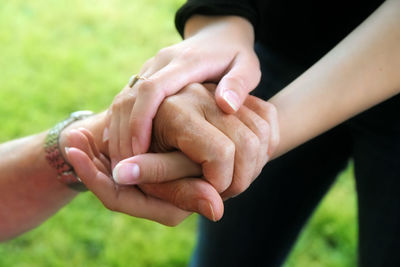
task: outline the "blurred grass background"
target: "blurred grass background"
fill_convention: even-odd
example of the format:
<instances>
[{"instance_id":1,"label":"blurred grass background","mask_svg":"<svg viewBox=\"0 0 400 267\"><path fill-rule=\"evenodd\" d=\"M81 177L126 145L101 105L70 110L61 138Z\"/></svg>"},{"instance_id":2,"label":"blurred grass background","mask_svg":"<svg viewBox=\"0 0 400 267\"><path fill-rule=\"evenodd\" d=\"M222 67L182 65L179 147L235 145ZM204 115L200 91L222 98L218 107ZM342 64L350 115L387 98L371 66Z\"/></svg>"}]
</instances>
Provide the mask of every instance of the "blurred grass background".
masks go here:
<instances>
[{"instance_id":1,"label":"blurred grass background","mask_svg":"<svg viewBox=\"0 0 400 267\"><path fill-rule=\"evenodd\" d=\"M0 2L0 142L45 130L64 118L72 111L86 109L101 111L107 107L132 74L137 72L142 64L161 48L179 41L173 22L174 13L185 0L37 0L33 1L9 0ZM196 228L196 216L192 216L178 227L172 228L108 211L89 192L79 196L54 216L38 228L18 238L0 245L0 266L187 266L195 242ZM285 266L356 266L356 204L351 164L349 168L342 174L328 195L323 201L301 236Z\"/></svg>"}]
</instances>

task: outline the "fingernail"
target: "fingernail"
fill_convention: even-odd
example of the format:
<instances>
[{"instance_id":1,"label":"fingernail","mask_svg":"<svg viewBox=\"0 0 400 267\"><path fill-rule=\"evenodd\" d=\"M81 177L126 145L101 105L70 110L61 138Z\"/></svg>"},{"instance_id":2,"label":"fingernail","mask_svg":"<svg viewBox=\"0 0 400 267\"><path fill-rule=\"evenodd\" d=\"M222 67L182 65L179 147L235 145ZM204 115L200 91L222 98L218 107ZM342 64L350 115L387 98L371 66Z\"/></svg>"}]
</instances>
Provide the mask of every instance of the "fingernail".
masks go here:
<instances>
[{"instance_id":1,"label":"fingernail","mask_svg":"<svg viewBox=\"0 0 400 267\"><path fill-rule=\"evenodd\" d=\"M208 218L210 216L208 216L211 212L211 218L215 223L215 215L212 206L210 202L206 200L200 200L198 204L198 208L200 213L204 216Z\"/></svg>"},{"instance_id":2,"label":"fingernail","mask_svg":"<svg viewBox=\"0 0 400 267\"><path fill-rule=\"evenodd\" d=\"M134 163L120 163L118 164L117 164L113 171L113 178L116 183L121 184L137 184L140 174L140 169L138 165Z\"/></svg>"},{"instance_id":3,"label":"fingernail","mask_svg":"<svg viewBox=\"0 0 400 267\"><path fill-rule=\"evenodd\" d=\"M223 99L227 102L234 111L237 111L239 108L239 98L236 92L235 92L231 90L225 90L222 95Z\"/></svg>"},{"instance_id":4,"label":"fingernail","mask_svg":"<svg viewBox=\"0 0 400 267\"><path fill-rule=\"evenodd\" d=\"M70 148L66 146L64 149L65 149L65 153L68 157L69 150Z\"/></svg>"},{"instance_id":5,"label":"fingernail","mask_svg":"<svg viewBox=\"0 0 400 267\"><path fill-rule=\"evenodd\" d=\"M213 208L210 202L209 203L209 207L211 211L213 221L216 222L216 220Z\"/></svg>"},{"instance_id":6,"label":"fingernail","mask_svg":"<svg viewBox=\"0 0 400 267\"><path fill-rule=\"evenodd\" d=\"M109 139L109 132L108 127L106 127L103 132L103 142L107 142Z\"/></svg>"}]
</instances>

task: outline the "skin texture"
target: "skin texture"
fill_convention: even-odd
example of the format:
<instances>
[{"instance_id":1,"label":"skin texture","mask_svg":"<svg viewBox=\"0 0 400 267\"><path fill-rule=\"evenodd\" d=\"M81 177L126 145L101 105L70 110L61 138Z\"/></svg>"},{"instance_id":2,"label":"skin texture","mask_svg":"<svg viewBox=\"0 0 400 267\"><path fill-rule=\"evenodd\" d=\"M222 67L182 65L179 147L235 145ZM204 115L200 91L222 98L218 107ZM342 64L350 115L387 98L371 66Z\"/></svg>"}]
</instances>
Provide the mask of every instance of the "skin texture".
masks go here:
<instances>
[{"instance_id":1,"label":"skin texture","mask_svg":"<svg viewBox=\"0 0 400 267\"><path fill-rule=\"evenodd\" d=\"M140 170L139 175L131 184L140 183L140 187L133 185L125 186L116 184L111 177L108 144L103 142L103 133L107 118L104 112L74 123L63 130L60 136L60 148L86 186L97 196L108 209L138 217L146 218L171 226L178 224L192 212L198 212L212 220L219 220L223 214L223 203L220 194L209 181L216 183L223 178L223 186L233 191L229 193L223 193L222 197L230 196L245 189L257 175L267 160L269 136L260 133L276 128L277 115L272 116L274 123L267 122L272 117L252 111L251 106L274 110L271 104L255 98L251 99L248 106L239 111L237 116L224 114L217 107L213 97L215 86L195 84L186 88L163 103L155 120L152 150L159 153L139 155L121 162L120 165L136 163ZM56 171L46 161L43 147L46 132L40 134L0 145L0 154L3 159L0 163L0 240L7 240L37 226L78 194L58 181ZM238 184L232 177L233 166L238 170L245 161L232 157L232 153L244 154L243 158L256 159L254 170L233 175L240 178ZM263 150L249 149L240 145L243 137L249 138ZM209 144L197 154L196 150L211 140L223 140L227 146ZM225 178L208 166L215 166L217 170L230 169ZM200 134L192 129L200 129L205 124L209 125ZM233 132L240 128L241 136L235 137ZM182 140L191 140L191 146L186 146ZM187 157L177 149L183 150L194 158ZM181 109L190 110L190 113L180 113ZM191 125L185 128L181 125ZM216 159L215 155L222 156Z\"/></svg>"},{"instance_id":2,"label":"skin texture","mask_svg":"<svg viewBox=\"0 0 400 267\"><path fill-rule=\"evenodd\" d=\"M279 111L280 143L276 150L269 158L278 156L349 118L399 93L400 89L400 26L400 1L390 0L384 3L373 15L316 64L270 100ZM74 197L76 193L57 182L55 170L51 169L45 161L42 148L45 132L38 135L5 143L0 146L0 171L0 240L7 239L35 227ZM77 138L76 149L70 149L68 153L72 162L74 156L87 161L85 166L78 166L79 160L75 164L89 188L106 198L114 193L114 198L102 200L106 207L123 212L138 212L136 206L124 207L126 203L118 200L111 179L106 180L111 170L94 162L104 162L100 158L96 159L85 148L91 141L84 138L80 140L82 132L72 132L70 143ZM188 156L192 161L200 164L206 179L198 179L210 194L199 193L205 197L215 196L214 192L225 194L225 188L231 189L232 184L239 184L238 189L245 189L256 173L251 173L244 183L242 178L237 182L226 174L228 182L217 179L212 175L207 177L207 167L194 156ZM94 143L98 145L100 153L108 156L108 148L120 149L125 146L108 146L103 144L103 133L110 120L110 115L100 114L95 117L75 124L70 129L84 127L93 134ZM148 190L162 198L168 198L170 192L175 192L175 196L181 194L189 196L194 184L190 182L190 186L177 186L174 181L155 188L144 186L143 190ZM240 159L236 157L236 149L242 146L234 141L242 139L226 134L230 141L222 140L228 144L233 143L235 147L235 155L232 160L233 147L229 145L219 155L231 159L221 161L228 166L229 175L234 164L239 164ZM231 19L217 18L194 18L188 22L194 23L194 33L199 34L208 29L215 19L227 27L233 26ZM161 134L158 138L160 143L152 147L156 149L191 149L184 139L165 141L165 136ZM222 211L218 198L213 198L205 205L197 205L199 212L208 206L207 215L214 219L220 218ZM266 108L261 104L248 103L248 97L244 106L268 122L269 128L273 124L269 118L271 108ZM172 102L180 102L176 99L167 101L165 112L170 112L178 122L179 117ZM140 155L126 160L149 166L150 158ZM205 138L209 141L214 139L198 131L183 131L182 137L189 133L195 134L194 140ZM135 125L135 121L131 117L130 105L127 110L121 110L121 114L129 114L122 119L130 125ZM215 122L216 128L225 133L229 128L225 117L223 121ZM178 219L172 219L168 224L173 225L188 214L177 208ZM252 130L251 122L240 119L240 110L237 118L248 127L253 134L258 137L257 130ZM187 116L188 121L183 120L173 127L184 129L186 124L191 122L191 116ZM167 201L183 206L184 198L175 197ZM144 123L144 133L150 129L152 115ZM104 184L109 193L100 192L96 180ZM67 146L68 134L62 134L62 146ZM144 151L150 139L138 142ZM153 107L156 107L166 94L161 94ZM134 92L130 97L131 106L134 102L136 97ZM257 152L248 158L263 158ZM193 174L200 168L189 164L188 168L193 168ZM206 150L215 152L213 145L207 145ZM238 33L237 38L247 40L248 34L242 36ZM192 111L202 111L210 117L208 113L201 109L192 108ZM121 151L116 151L114 159L121 155ZM141 203L147 203L142 194ZM203 92L196 92L206 99ZM229 43L220 42L221 47ZM116 117L117 107L112 113ZM213 107L215 112L217 104L213 103ZM259 131L268 132L267 128ZM90 165L88 159L95 163ZM117 121L116 125L124 125ZM201 105L208 106L204 101ZM257 163L264 161L256 159ZM168 180L175 175L169 175ZM271 133L268 138L275 136ZM245 50L250 53L246 45ZM128 138L128 143L133 139Z\"/></svg>"},{"instance_id":3,"label":"skin texture","mask_svg":"<svg viewBox=\"0 0 400 267\"><path fill-rule=\"evenodd\" d=\"M215 85L209 84L204 86L199 84L193 84L186 87L176 95L168 97L161 106L154 121L153 141L151 147L151 152L160 152L173 151L169 156L174 156L177 150L187 155L190 160L200 165L202 178L188 176L183 179L161 184L140 185L141 190L149 194L172 203L181 209L198 212L215 221L221 219L223 212L223 205L218 192L224 198L232 197L244 191L257 176L269 158L269 154L279 142L279 137L276 111L272 105L255 97L251 97L246 100L246 105L241 108L236 115L226 115L217 106L213 97ZM143 154L120 162L114 170L114 179L120 184L139 184L138 178L132 176L127 179L121 179L122 175L118 175L120 170L132 168L132 162L138 165L146 163L156 172L165 174L166 170L165 163L161 166L156 163L149 154ZM112 149L118 149L118 145L108 146L111 150L107 153L112 154Z\"/></svg>"},{"instance_id":4,"label":"skin texture","mask_svg":"<svg viewBox=\"0 0 400 267\"><path fill-rule=\"evenodd\" d=\"M187 85L193 83L214 82L218 84L215 94L216 103L225 112L230 114L237 111L250 91L254 89L260 80L259 62L253 50L254 36L251 24L246 20L239 17L215 17L211 20L199 17L196 24L192 28L191 34L182 42L163 49L145 63L139 73L144 78L139 80L132 88L126 87L114 100L110 110L107 130L110 140L110 148L116 144L120 143L120 149L110 154L113 166L119 161L130 156L146 152L150 144L152 122L159 106L166 97L176 93ZM212 38L213 42L213 50L206 45ZM130 131L120 130L125 129L128 124Z\"/></svg>"}]
</instances>

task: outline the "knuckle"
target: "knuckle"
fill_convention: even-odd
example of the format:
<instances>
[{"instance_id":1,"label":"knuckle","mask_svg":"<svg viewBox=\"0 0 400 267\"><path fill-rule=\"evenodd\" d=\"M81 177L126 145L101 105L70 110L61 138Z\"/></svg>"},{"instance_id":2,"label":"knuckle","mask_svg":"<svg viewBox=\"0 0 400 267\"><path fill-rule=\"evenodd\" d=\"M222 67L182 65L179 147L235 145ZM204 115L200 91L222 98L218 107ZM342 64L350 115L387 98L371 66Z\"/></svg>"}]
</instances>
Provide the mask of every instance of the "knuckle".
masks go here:
<instances>
[{"instance_id":1,"label":"knuckle","mask_svg":"<svg viewBox=\"0 0 400 267\"><path fill-rule=\"evenodd\" d=\"M256 125L257 129L257 130L259 134L260 139L259 140L261 144L264 144L268 142L268 136L269 138L271 128L268 122L264 121L262 121Z\"/></svg>"},{"instance_id":2,"label":"knuckle","mask_svg":"<svg viewBox=\"0 0 400 267\"><path fill-rule=\"evenodd\" d=\"M154 182L156 183L160 183L163 182L166 176L167 172L167 167L165 163L161 160L156 160L156 162L154 162L154 168L152 168L152 177L154 178Z\"/></svg>"},{"instance_id":3,"label":"knuckle","mask_svg":"<svg viewBox=\"0 0 400 267\"><path fill-rule=\"evenodd\" d=\"M118 108L122 105L123 101L123 99L122 94L119 94L115 96L112 104L113 112L114 110L114 109Z\"/></svg>"},{"instance_id":4,"label":"knuckle","mask_svg":"<svg viewBox=\"0 0 400 267\"><path fill-rule=\"evenodd\" d=\"M249 160L252 160L253 156L256 155L259 149L260 145L260 141L257 136L254 133L250 132L245 133L244 142L240 142L244 144L243 149L245 150L241 153L245 153L246 156L249 157Z\"/></svg>"},{"instance_id":5,"label":"knuckle","mask_svg":"<svg viewBox=\"0 0 400 267\"><path fill-rule=\"evenodd\" d=\"M209 95L208 90L201 84L197 83L194 83L190 84L185 87L183 92L187 92L193 95L200 96L207 96Z\"/></svg>"},{"instance_id":6,"label":"knuckle","mask_svg":"<svg viewBox=\"0 0 400 267\"><path fill-rule=\"evenodd\" d=\"M187 190L185 185L184 183L180 183L173 189L170 196L172 198L170 199L171 203L172 203L180 208L184 209L185 208L184 204L181 200Z\"/></svg>"},{"instance_id":7,"label":"knuckle","mask_svg":"<svg viewBox=\"0 0 400 267\"><path fill-rule=\"evenodd\" d=\"M121 93L116 96L115 97L112 104L112 111L114 111L120 108L125 105L133 105L133 104L135 101L135 96L129 93Z\"/></svg>"},{"instance_id":8,"label":"knuckle","mask_svg":"<svg viewBox=\"0 0 400 267\"><path fill-rule=\"evenodd\" d=\"M196 56L197 58L197 50L190 46L183 48L180 54L179 58L186 60L188 59L192 59L193 60Z\"/></svg>"},{"instance_id":9,"label":"knuckle","mask_svg":"<svg viewBox=\"0 0 400 267\"><path fill-rule=\"evenodd\" d=\"M162 106L169 109L170 110L174 110L179 107L180 107L180 104L179 97L175 95L173 95L165 98L162 103Z\"/></svg>"},{"instance_id":10,"label":"knuckle","mask_svg":"<svg viewBox=\"0 0 400 267\"><path fill-rule=\"evenodd\" d=\"M170 56L171 52L171 48L169 47L165 47L161 49L157 52L157 53L155 57L156 59L160 60L164 60Z\"/></svg>"},{"instance_id":11,"label":"knuckle","mask_svg":"<svg viewBox=\"0 0 400 267\"><path fill-rule=\"evenodd\" d=\"M159 83L153 79L148 79L141 81L138 87L138 95L149 94L153 95L164 94L163 90L160 84L161 83Z\"/></svg>"},{"instance_id":12,"label":"knuckle","mask_svg":"<svg viewBox=\"0 0 400 267\"><path fill-rule=\"evenodd\" d=\"M232 161L234 157L236 148L233 142L230 140L226 138L221 138L214 144L216 144L215 149L215 156L218 160L223 162L228 161Z\"/></svg>"}]
</instances>

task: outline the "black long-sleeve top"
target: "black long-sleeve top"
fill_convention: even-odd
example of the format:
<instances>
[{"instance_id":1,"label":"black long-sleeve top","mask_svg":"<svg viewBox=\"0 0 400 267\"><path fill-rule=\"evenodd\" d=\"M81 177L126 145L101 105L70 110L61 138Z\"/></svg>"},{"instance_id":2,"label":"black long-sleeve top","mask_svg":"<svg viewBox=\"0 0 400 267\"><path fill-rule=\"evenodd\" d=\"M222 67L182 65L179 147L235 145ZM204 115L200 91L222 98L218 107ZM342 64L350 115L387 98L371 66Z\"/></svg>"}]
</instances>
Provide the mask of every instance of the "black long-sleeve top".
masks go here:
<instances>
[{"instance_id":1,"label":"black long-sleeve top","mask_svg":"<svg viewBox=\"0 0 400 267\"><path fill-rule=\"evenodd\" d=\"M312 0L194 0L188 0L186 4L177 11L175 23L178 30L182 35L186 20L195 14L210 15L237 15L246 18L253 24L256 35L256 40L263 43L272 50L296 61L310 65L320 58L338 43L382 4L383 0L336 0L332 1Z\"/></svg>"}]
</instances>

